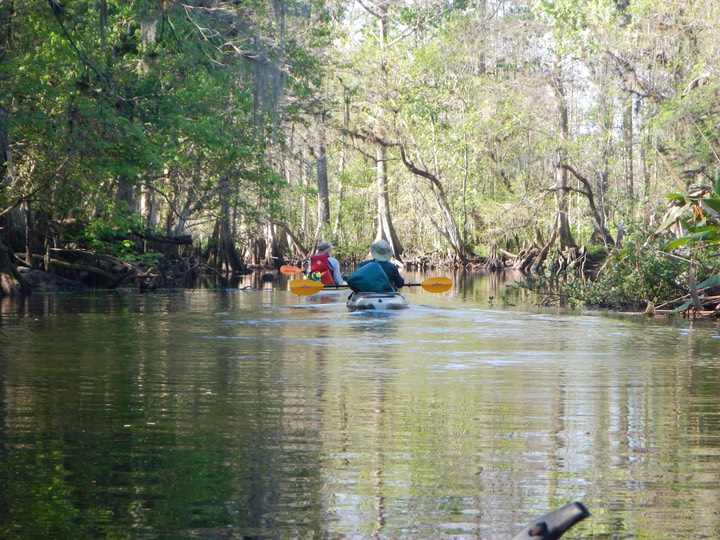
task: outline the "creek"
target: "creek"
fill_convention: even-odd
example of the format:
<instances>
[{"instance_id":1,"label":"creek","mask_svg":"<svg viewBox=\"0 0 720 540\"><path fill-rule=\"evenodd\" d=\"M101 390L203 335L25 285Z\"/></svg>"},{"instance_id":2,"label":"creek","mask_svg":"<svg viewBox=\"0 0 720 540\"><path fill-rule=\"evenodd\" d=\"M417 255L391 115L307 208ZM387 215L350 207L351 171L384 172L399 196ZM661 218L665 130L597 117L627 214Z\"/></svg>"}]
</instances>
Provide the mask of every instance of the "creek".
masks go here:
<instances>
[{"instance_id":1,"label":"creek","mask_svg":"<svg viewBox=\"0 0 720 540\"><path fill-rule=\"evenodd\" d=\"M302 298L290 293L284 276L253 290L191 290L133 294L34 295L21 304L0 303L0 538L403 538L510 539L528 522L571 501L581 501L592 514L563 538L720 538L720 328L717 323L573 309L542 308L531 295L510 286L516 275L474 273L456 275L452 291L435 295L417 287L408 289L409 310L376 314L347 311L344 291L328 291ZM405 278L415 282L437 274L410 274Z\"/></svg>"}]
</instances>

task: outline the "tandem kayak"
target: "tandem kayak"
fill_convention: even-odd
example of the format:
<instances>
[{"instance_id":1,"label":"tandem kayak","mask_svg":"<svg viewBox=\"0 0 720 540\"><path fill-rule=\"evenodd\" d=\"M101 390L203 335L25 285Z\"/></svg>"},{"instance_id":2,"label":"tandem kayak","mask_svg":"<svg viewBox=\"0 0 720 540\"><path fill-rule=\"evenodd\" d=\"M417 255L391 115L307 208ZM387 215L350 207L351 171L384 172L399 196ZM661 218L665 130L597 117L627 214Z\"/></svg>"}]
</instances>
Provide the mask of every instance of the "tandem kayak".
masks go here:
<instances>
[{"instance_id":1,"label":"tandem kayak","mask_svg":"<svg viewBox=\"0 0 720 540\"><path fill-rule=\"evenodd\" d=\"M347 300L347 308L352 311L369 310L399 310L408 308L409 304L405 296L398 292L379 293L363 292L353 292Z\"/></svg>"}]
</instances>

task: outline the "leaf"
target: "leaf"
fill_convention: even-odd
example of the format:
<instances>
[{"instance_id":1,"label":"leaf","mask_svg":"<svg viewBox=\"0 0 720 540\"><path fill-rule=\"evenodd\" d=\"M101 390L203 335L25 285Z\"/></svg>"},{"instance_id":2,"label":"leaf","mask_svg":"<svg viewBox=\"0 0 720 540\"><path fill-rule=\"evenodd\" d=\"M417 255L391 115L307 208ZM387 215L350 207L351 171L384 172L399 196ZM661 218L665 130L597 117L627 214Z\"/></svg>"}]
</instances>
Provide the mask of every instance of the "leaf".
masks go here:
<instances>
[{"instance_id":1,"label":"leaf","mask_svg":"<svg viewBox=\"0 0 720 540\"><path fill-rule=\"evenodd\" d=\"M685 237L678 238L669 242L669 243L664 246L663 251L670 251L677 248L685 245L692 242L692 238L688 236L683 236Z\"/></svg>"},{"instance_id":2,"label":"leaf","mask_svg":"<svg viewBox=\"0 0 720 540\"><path fill-rule=\"evenodd\" d=\"M665 246L663 250L668 251L687 244L692 242L705 240L711 235L712 231L704 231L693 234L684 236L671 241L667 244Z\"/></svg>"},{"instance_id":3,"label":"leaf","mask_svg":"<svg viewBox=\"0 0 720 540\"><path fill-rule=\"evenodd\" d=\"M681 305L670 312L670 315L675 315L683 312L693 305L693 301L689 300Z\"/></svg>"},{"instance_id":4,"label":"leaf","mask_svg":"<svg viewBox=\"0 0 720 540\"><path fill-rule=\"evenodd\" d=\"M720 199L716 198L706 198L700 200L700 204L704 211L712 217L716 219L720 218Z\"/></svg>"},{"instance_id":5,"label":"leaf","mask_svg":"<svg viewBox=\"0 0 720 540\"><path fill-rule=\"evenodd\" d=\"M697 232L689 236L690 240L693 241L699 241L704 240L710 235L710 231L703 231Z\"/></svg>"},{"instance_id":6,"label":"leaf","mask_svg":"<svg viewBox=\"0 0 720 540\"><path fill-rule=\"evenodd\" d=\"M668 212L667 217L660 226L656 229L655 234L657 234L665 230L675 223L678 219L690 205L688 204L684 204L686 205L674 207Z\"/></svg>"},{"instance_id":7,"label":"leaf","mask_svg":"<svg viewBox=\"0 0 720 540\"><path fill-rule=\"evenodd\" d=\"M705 280L699 284L697 285L698 289L702 289L715 286L720 286L720 274L711 277Z\"/></svg>"},{"instance_id":8,"label":"leaf","mask_svg":"<svg viewBox=\"0 0 720 540\"><path fill-rule=\"evenodd\" d=\"M694 235L700 233L717 233L718 229L717 225L711 224L709 225L705 224L695 226L691 226L687 225L686 228Z\"/></svg>"}]
</instances>

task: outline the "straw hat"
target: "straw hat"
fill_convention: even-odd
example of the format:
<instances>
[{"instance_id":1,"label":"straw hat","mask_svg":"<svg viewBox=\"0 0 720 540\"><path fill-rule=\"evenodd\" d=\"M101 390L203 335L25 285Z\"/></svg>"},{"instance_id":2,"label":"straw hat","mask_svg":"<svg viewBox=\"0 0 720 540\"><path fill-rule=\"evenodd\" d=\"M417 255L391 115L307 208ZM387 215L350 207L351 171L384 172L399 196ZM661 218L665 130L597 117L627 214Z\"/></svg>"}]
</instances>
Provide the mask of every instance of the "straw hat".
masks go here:
<instances>
[{"instance_id":1,"label":"straw hat","mask_svg":"<svg viewBox=\"0 0 720 540\"><path fill-rule=\"evenodd\" d=\"M383 240L378 240L371 245L370 250L372 256L375 260L382 261L387 261L393 256L393 251L391 247L387 241Z\"/></svg>"},{"instance_id":2,"label":"straw hat","mask_svg":"<svg viewBox=\"0 0 720 540\"><path fill-rule=\"evenodd\" d=\"M322 242L317 245L316 249L316 253L319 254L327 254L331 251L333 247L330 243L326 242Z\"/></svg>"}]
</instances>

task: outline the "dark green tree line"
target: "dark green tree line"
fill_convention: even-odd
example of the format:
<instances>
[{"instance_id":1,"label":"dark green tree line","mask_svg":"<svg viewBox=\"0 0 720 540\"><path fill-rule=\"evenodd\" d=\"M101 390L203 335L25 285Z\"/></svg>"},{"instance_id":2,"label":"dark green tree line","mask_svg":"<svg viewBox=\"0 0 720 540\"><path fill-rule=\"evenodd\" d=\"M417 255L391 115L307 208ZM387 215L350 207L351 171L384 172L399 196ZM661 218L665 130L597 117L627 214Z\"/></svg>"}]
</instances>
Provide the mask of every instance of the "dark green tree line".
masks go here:
<instances>
[{"instance_id":1,"label":"dark green tree line","mask_svg":"<svg viewBox=\"0 0 720 540\"><path fill-rule=\"evenodd\" d=\"M58 248L87 249L127 259L140 256L138 238L170 237L193 242L183 256L185 265L206 264L224 272L244 271L247 265L277 265L287 258L304 258L320 238L332 241L347 258L363 257L373 238L386 238L405 261L433 252L436 262L463 265L487 262L540 272L552 261L582 258L587 246L605 254L621 248L630 233L651 236L667 210L664 193L712 182L717 172L716 80L718 36L707 25L720 19L715 2L702 0L683 7L654 0L638 3L561 0L427 0L420 2L305 0L200 1L118 0L4 2L0 7L0 149L3 159L0 213L7 276L12 263L46 267Z\"/></svg>"},{"instance_id":2,"label":"dark green tree line","mask_svg":"<svg viewBox=\"0 0 720 540\"><path fill-rule=\"evenodd\" d=\"M309 57L287 32L288 20L310 18L300 4L253 2L186 3L145 1L123 2L108 0L95 4L83 2L5 2L2 7L2 133L4 164L1 200L3 241L13 253L26 253L28 264L62 241L120 256L124 245L114 240L128 234L192 235L215 267L235 271L246 266L236 246L239 237L251 241L262 236L267 213L277 213L276 199L283 181L268 159L270 145L278 144L280 103L288 89L303 91L303 64Z\"/></svg>"}]
</instances>

